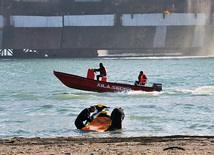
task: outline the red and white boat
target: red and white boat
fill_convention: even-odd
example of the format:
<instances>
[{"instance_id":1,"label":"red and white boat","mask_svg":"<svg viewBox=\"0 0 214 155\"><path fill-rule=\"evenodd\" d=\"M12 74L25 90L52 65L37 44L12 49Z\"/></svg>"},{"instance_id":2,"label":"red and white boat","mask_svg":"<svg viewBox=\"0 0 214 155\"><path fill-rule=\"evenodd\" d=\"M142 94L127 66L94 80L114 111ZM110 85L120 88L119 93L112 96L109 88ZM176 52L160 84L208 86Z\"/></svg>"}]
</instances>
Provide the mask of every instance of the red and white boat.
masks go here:
<instances>
[{"instance_id":1,"label":"red and white boat","mask_svg":"<svg viewBox=\"0 0 214 155\"><path fill-rule=\"evenodd\" d=\"M102 80L100 81L94 80L94 74L93 69L89 69L88 71L87 78L78 76L76 75L64 73L62 72L54 71L54 75L65 85L68 87L81 90L99 92L113 92L132 91L144 91L148 92L157 91L161 91L162 89L162 84L156 83L154 83L152 87L142 86L135 86L133 82L133 84L126 83L125 81L109 82L106 82L106 77L102 77Z\"/></svg>"}]
</instances>

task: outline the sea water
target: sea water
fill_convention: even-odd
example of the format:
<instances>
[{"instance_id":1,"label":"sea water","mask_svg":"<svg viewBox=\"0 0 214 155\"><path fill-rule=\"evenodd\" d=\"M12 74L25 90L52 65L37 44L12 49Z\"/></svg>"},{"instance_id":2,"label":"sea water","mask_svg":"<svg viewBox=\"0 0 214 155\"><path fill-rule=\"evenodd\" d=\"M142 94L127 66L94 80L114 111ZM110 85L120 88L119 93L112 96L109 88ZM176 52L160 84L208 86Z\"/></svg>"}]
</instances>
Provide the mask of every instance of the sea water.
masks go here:
<instances>
[{"instance_id":1,"label":"sea water","mask_svg":"<svg viewBox=\"0 0 214 155\"><path fill-rule=\"evenodd\" d=\"M149 136L153 135L157 136L174 135L214 135L214 57L159 57L135 58L105 58L83 59L0 59L0 138L27 137L49 137L72 136L102 137L115 136ZM65 86L54 76L53 70L60 71L86 77L88 68L98 68L101 61L104 64L108 71L107 81L113 82L118 80L137 81L138 74L142 69L148 77L148 86L152 86L153 83L162 83L163 87L163 91L159 92L150 92L136 91L112 93L99 93L72 89ZM123 107L125 114L125 118L123 122L123 128L117 131L100 133L77 130L74 124L75 119L80 112L85 108L98 104L102 104L110 107L110 112L115 108Z\"/></svg>"}]
</instances>

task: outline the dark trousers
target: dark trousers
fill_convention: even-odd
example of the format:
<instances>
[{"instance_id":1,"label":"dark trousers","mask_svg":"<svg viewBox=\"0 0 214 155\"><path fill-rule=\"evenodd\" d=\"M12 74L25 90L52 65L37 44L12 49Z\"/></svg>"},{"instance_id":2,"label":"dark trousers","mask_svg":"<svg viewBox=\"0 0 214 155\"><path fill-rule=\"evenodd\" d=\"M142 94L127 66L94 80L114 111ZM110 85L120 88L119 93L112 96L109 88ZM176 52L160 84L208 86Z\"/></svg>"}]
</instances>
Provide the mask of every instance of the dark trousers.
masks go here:
<instances>
[{"instance_id":1,"label":"dark trousers","mask_svg":"<svg viewBox=\"0 0 214 155\"><path fill-rule=\"evenodd\" d=\"M135 86L139 85L140 82L139 81L135 81Z\"/></svg>"},{"instance_id":2,"label":"dark trousers","mask_svg":"<svg viewBox=\"0 0 214 155\"><path fill-rule=\"evenodd\" d=\"M101 74L99 75L97 75L97 81L99 81L99 78L107 75Z\"/></svg>"},{"instance_id":3,"label":"dark trousers","mask_svg":"<svg viewBox=\"0 0 214 155\"><path fill-rule=\"evenodd\" d=\"M78 128L76 129L81 129L86 126L83 124L83 121L76 119L75 122L75 126Z\"/></svg>"},{"instance_id":4,"label":"dark trousers","mask_svg":"<svg viewBox=\"0 0 214 155\"><path fill-rule=\"evenodd\" d=\"M144 84L140 84L140 82L139 81L135 81L135 86L140 85L146 85Z\"/></svg>"}]
</instances>

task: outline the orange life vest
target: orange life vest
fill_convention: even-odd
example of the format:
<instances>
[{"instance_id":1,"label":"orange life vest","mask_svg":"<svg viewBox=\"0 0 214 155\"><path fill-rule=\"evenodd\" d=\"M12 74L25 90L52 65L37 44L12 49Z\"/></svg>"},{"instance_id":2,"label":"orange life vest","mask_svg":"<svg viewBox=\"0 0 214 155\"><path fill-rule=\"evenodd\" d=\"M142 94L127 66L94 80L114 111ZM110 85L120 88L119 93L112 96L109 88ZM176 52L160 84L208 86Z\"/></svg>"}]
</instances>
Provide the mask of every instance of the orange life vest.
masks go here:
<instances>
[{"instance_id":1,"label":"orange life vest","mask_svg":"<svg viewBox=\"0 0 214 155\"><path fill-rule=\"evenodd\" d=\"M143 74L142 74L140 78L140 83L141 85L145 85L147 81L148 80L144 78L144 75L147 79L147 75Z\"/></svg>"}]
</instances>

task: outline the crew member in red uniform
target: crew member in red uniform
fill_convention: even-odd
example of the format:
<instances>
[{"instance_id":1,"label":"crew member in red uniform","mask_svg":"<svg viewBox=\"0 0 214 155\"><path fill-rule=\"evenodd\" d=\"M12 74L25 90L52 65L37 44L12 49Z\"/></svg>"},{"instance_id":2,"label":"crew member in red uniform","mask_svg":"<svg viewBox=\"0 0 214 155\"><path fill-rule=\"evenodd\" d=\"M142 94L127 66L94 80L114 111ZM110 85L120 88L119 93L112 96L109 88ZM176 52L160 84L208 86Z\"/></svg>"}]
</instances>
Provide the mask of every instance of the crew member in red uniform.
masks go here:
<instances>
[{"instance_id":1,"label":"crew member in red uniform","mask_svg":"<svg viewBox=\"0 0 214 155\"><path fill-rule=\"evenodd\" d=\"M140 71L140 73L138 77L138 81L135 81L135 85L145 85L147 81L147 75L142 72L144 71Z\"/></svg>"},{"instance_id":2,"label":"crew member in red uniform","mask_svg":"<svg viewBox=\"0 0 214 155\"><path fill-rule=\"evenodd\" d=\"M100 73L100 75L97 75L97 81L99 81L99 77L102 77L107 75L107 72L103 64L101 63L99 64L100 68L98 69L94 69L94 73L95 72L99 71Z\"/></svg>"}]
</instances>

